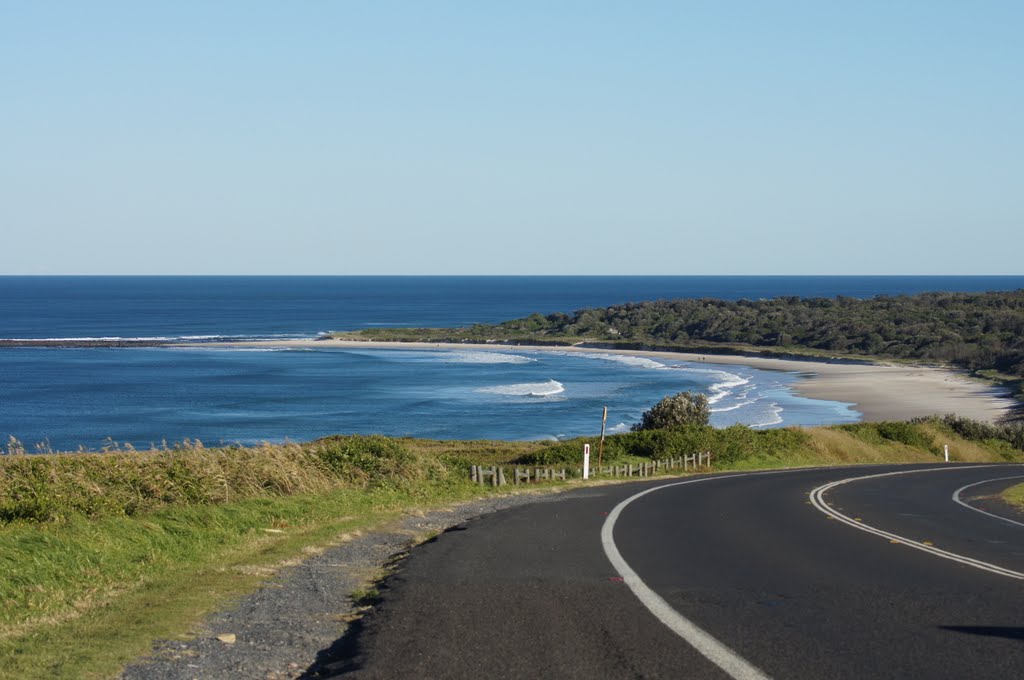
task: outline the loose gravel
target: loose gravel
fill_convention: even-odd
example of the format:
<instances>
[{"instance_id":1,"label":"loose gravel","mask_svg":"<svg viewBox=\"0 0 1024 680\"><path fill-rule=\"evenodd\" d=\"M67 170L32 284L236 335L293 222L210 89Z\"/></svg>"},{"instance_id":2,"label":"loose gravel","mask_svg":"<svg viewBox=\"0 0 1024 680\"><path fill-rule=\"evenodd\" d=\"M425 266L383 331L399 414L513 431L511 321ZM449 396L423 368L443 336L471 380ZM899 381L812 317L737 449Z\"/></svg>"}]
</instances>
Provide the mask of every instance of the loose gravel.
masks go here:
<instances>
[{"instance_id":1,"label":"loose gravel","mask_svg":"<svg viewBox=\"0 0 1024 680\"><path fill-rule=\"evenodd\" d=\"M349 537L343 543L278 572L264 587L249 595L230 608L211 615L195 630L195 638L185 641L166 640L157 642L151 655L127 667L121 677L126 680L180 680L198 678L317 678L335 674L344 662L344 651L339 649L344 635L366 606L366 597L357 595L371 590L374 581L386 574L387 568L418 542L477 516L545 499L538 492L484 498L441 509L409 515L382 528Z\"/></svg>"}]
</instances>

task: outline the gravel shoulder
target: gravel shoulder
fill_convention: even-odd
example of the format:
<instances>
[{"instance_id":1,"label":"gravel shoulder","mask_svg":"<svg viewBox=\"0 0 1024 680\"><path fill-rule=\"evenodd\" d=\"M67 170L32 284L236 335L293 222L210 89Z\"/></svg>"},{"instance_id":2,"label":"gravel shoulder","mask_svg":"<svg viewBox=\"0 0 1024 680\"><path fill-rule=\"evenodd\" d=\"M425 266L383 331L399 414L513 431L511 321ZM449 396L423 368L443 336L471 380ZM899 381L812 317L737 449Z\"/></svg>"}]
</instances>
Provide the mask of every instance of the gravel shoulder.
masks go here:
<instances>
[{"instance_id":1,"label":"gravel shoulder","mask_svg":"<svg viewBox=\"0 0 1024 680\"><path fill-rule=\"evenodd\" d=\"M365 591L414 545L444 530L481 515L534 502L562 489L538 491L478 499L449 507L413 513L369 532L345 536L342 543L291 566L283 568L259 590L246 596L233 605L206 618L194 631L191 640L158 640L151 655L128 666L120 677L126 680L172 680L238 677L274 679L320 677L335 673L339 655L336 645L363 610L366 603L352 599L357 592Z\"/></svg>"}]
</instances>

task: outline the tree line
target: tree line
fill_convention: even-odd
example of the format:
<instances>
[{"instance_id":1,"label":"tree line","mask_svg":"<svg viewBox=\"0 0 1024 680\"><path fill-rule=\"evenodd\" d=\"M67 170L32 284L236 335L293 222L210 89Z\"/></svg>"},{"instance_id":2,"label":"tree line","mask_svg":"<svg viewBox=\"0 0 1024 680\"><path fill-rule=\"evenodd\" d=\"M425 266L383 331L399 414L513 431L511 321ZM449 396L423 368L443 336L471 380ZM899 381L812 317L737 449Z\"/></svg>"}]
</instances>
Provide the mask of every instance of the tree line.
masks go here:
<instances>
[{"instance_id":1,"label":"tree line","mask_svg":"<svg viewBox=\"0 0 1024 680\"><path fill-rule=\"evenodd\" d=\"M392 328L330 334L336 337L406 341L447 342L516 342L557 345L585 342L703 352L734 352L755 349L784 353L809 351L815 354L922 360L954 365L976 371L996 371L1016 381L1024 381L1024 289L1006 292L966 293L935 292L864 299L842 296L832 298L787 296L769 299L732 301L709 298L662 300L584 309L570 313L536 314L494 325L480 324L467 327L432 329Z\"/></svg>"},{"instance_id":2,"label":"tree line","mask_svg":"<svg viewBox=\"0 0 1024 680\"><path fill-rule=\"evenodd\" d=\"M814 298L791 296L762 300L680 299L633 303L542 316L538 314L492 326L478 326L466 330L475 336L562 338L644 343L678 346L713 343L778 348L804 348L841 354L915 359L949 363L976 370L989 369L1024 378L1024 289L1010 292L964 293L938 292L898 296Z\"/></svg>"}]
</instances>

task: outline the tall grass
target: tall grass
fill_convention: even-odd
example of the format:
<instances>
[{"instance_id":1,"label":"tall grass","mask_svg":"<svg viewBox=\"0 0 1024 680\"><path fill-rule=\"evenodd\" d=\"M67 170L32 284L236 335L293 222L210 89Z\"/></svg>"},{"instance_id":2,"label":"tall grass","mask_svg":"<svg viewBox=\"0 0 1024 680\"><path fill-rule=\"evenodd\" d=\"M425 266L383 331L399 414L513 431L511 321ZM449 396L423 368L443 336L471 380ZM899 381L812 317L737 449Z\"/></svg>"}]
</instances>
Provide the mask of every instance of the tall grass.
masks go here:
<instances>
[{"instance_id":1,"label":"tall grass","mask_svg":"<svg viewBox=\"0 0 1024 680\"><path fill-rule=\"evenodd\" d=\"M470 463L537 465L578 465L584 443L598 451L598 438L581 438L563 442L442 442L369 436L330 436L307 443L205 449L200 442L190 442L172 449L63 454L28 454L17 446L8 446L9 455L0 455L0 524L15 522L52 522L74 517L138 516L168 507L224 504L248 499L324 493L340 488L405 490L415 494L418 490L462 483ZM919 460L941 455L944 445L957 440L960 452L970 450L971 459L1017 460L1024 454L1024 424L994 425L950 415L903 422L862 423L815 429L789 428L758 430L739 425L721 429L703 426L623 433L607 437L602 451L605 463L693 454L697 451L712 451L718 467L776 465L812 459L816 451L821 462L849 462L830 447L837 437L826 432L842 433L853 450L863 445L869 459Z\"/></svg>"},{"instance_id":2,"label":"tall grass","mask_svg":"<svg viewBox=\"0 0 1024 680\"><path fill-rule=\"evenodd\" d=\"M340 533L381 521L396 511L469 497L481 492L468 481L467 460L458 455L438 456L402 441L376 436L329 437L305 444L208 449L197 442L168 450L36 455L19 451L0 457L0 678L110 676L124 663L147 651L151 639L184 633L192 621L224 598L252 587L284 559L293 558L312 546L336 543Z\"/></svg>"},{"instance_id":3,"label":"tall grass","mask_svg":"<svg viewBox=\"0 0 1024 680\"><path fill-rule=\"evenodd\" d=\"M197 443L169 450L36 455L18 452L0 457L0 522L52 522L74 517L135 516L171 506L214 505L254 498L323 493L333 489L381 487L406 488L427 481L439 482L457 473L456 467L437 457L419 454L400 442L380 436L330 437L309 443L208 449Z\"/></svg>"}]
</instances>

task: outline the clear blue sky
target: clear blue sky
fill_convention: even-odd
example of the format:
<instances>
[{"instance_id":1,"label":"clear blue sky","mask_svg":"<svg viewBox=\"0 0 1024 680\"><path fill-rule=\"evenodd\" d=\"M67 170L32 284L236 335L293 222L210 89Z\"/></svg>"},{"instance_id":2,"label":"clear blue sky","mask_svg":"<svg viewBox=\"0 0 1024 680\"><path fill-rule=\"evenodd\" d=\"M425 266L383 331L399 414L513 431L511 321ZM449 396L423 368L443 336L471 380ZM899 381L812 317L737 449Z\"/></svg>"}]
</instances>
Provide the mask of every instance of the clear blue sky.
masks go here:
<instances>
[{"instance_id":1,"label":"clear blue sky","mask_svg":"<svg viewBox=\"0 0 1024 680\"><path fill-rule=\"evenodd\" d=\"M1024 252L1024 2L901 0L846 2L505 2L204 2L0 1L0 273L503 274L1021 274Z\"/></svg>"}]
</instances>

